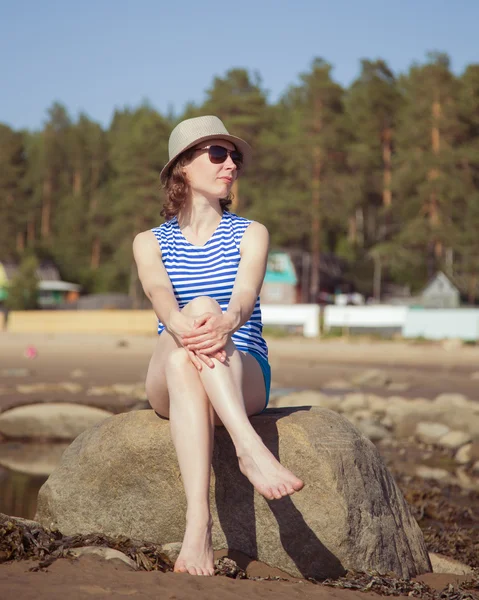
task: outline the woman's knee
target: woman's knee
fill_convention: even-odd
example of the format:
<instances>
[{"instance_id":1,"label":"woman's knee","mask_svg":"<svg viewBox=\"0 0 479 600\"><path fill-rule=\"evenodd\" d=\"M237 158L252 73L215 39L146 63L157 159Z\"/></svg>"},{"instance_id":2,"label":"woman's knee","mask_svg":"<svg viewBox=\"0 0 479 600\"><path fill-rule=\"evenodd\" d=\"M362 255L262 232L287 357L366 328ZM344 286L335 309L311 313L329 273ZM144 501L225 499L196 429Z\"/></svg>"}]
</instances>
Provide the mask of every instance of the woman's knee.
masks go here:
<instances>
[{"instance_id":1,"label":"woman's knee","mask_svg":"<svg viewBox=\"0 0 479 600\"><path fill-rule=\"evenodd\" d=\"M216 300L210 297L206 296L199 296L192 300L184 307L182 312L184 312L189 315L198 315L202 314L206 312L210 312L221 313L222 309Z\"/></svg>"},{"instance_id":2,"label":"woman's knee","mask_svg":"<svg viewBox=\"0 0 479 600\"><path fill-rule=\"evenodd\" d=\"M187 351L183 348L178 348L171 351L166 360L165 367L165 371L168 376L169 373L178 372L183 373L188 366L192 366L192 363L190 359Z\"/></svg>"}]
</instances>

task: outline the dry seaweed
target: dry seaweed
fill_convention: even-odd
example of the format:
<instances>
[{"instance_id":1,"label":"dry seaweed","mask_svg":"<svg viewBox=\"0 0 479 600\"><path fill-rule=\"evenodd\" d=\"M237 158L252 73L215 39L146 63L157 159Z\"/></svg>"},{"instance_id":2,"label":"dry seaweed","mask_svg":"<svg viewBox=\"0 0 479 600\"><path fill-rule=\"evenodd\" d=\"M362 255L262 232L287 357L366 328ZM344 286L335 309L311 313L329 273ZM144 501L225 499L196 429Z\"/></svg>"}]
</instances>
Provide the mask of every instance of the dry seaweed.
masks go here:
<instances>
[{"instance_id":1,"label":"dry seaweed","mask_svg":"<svg viewBox=\"0 0 479 600\"><path fill-rule=\"evenodd\" d=\"M37 570L45 568L52 564L57 558L67 557L70 549L86 546L96 546L112 548L122 552L134 561L140 569L149 571L156 570L164 572L172 570L172 564L168 557L160 551L160 547L153 544L136 541L123 536L114 538L101 534L63 536L58 530L49 531L38 525L32 526L0 514L0 563L13 560L33 559L39 561L37 566L33 567L32 570Z\"/></svg>"},{"instance_id":2,"label":"dry seaweed","mask_svg":"<svg viewBox=\"0 0 479 600\"><path fill-rule=\"evenodd\" d=\"M112 548L122 552L133 560L140 570L147 571L157 570L164 572L171 571L173 566L168 557L162 553L160 547L156 545L133 540L123 536L115 538L100 534L64 536L58 531L49 531L36 524L28 524L5 515L0 515L0 563L8 561L30 559L38 560L38 564L29 570L37 570L47 569L56 559L68 557L70 549L85 546L96 546ZM479 570L476 570L469 580L457 586L450 585L441 592L436 592L425 584L417 581L400 579L391 574L390 576L359 572L349 572L343 577L333 580L329 579L321 581L309 579L313 584L374 593L385 596L406 596L422 598L426 600L477 600L479 596ZM217 560L215 564L215 575L238 579L247 579L259 581L282 581L282 577L251 577L230 558L224 557Z\"/></svg>"},{"instance_id":3,"label":"dry seaweed","mask_svg":"<svg viewBox=\"0 0 479 600\"><path fill-rule=\"evenodd\" d=\"M439 592L434 590L428 585L418 581L397 578L393 575L388 576L361 572L348 572L345 576L335 580L326 580L317 583L327 586L364 592L373 592L383 596L404 596L415 597L427 600L477 600L479 588L479 572L475 573L470 579L456 586L450 584L443 590Z\"/></svg>"}]
</instances>

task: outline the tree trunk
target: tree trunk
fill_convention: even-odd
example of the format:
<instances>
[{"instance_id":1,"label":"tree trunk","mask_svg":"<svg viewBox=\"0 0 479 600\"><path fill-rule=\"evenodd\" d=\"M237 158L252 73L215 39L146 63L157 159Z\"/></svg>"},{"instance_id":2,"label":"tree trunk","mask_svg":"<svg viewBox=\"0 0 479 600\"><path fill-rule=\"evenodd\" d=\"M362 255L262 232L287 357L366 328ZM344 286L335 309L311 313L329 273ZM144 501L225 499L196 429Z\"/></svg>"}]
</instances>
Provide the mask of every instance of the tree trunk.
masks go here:
<instances>
[{"instance_id":1,"label":"tree trunk","mask_svg":"<svg viewBox=\"0 0 479 600\"><path fill-rule=\"evenodd\" d=\"M91 256L90 269L94 270L98 269L100 265L101 249L101 241L98 235L94 237L92 244Z\"/></svg>"},{"instance_id":2,"label":"tree trunk","mask_svg":"<svg viewBox=\"0 0 479 600\"><path fill-rule=\"evenodd\" d=\"M354 216L350 216L348 220L348 239L349 243L354 244L356 243L357 239L357 224L355 214Z\"/></svg>"},{"instance_id":3,"label":"tree trunk","mask_svg":"<svg viewBox=\"0 0 479 600\"><path fill-rule=\"evenodd\" d=\"M51 222L52 198L52 182L49 176L44 180L43 187L42 209L41 214L41 235L42 239L47 239L50 237L51 229L50 220Z\"/></svg>"},{"instance_id":4,"label":"tree trunk","mask_svg":"<svg viewBox=\"0 0 479 600\"><path fill-rule=\"evenodd\" d=\"M320 188L321 164L321 149L316 139L314 139L312 153L312 179L311 186L312 190L311 203L311 214L312 218L311 233L311 267L310 290L310 302L317 303L320 290L320 257L321 223ZM322 103L320 99L316 97L314 108L313 125L312 132L315 137L321 132L322 124L321 118L322 114Z\"/></svg>"},{"instance_id":5,"label":"tree trunk","mask_svg":"<svg viewBox=\"0 0 479 600\"><path fill-rule=\"evenodd\" d=\"M82 178L80 169L78 169L74 171L73 178L73 196L77 196L81 195L82 189Z\"/></svg>"},{"instance_id":6,"label":"tree trunk","mask_svg":"<svg viewBox=\"0 0 479 600\"><path fill-rule=\"evenodd\" d=\"M437 156L440 151L440 135L439 122L441 115L441 105L438 99L435 99L432 105L432 110L433 124L431 132L431 141L433 154ZM439 203L436 190L431 192L429 208L429 214L430 224L433 230L436 230L440 224L440 216ZM438 260L442 257L443 251L443 247L441 242L436 239L435 238L433 247L436 260ZM432 181L437 180L439 174L436 168L430 170L429 175L429 179Z\"/></svg>"},{"instance_id":7,"label":"tree trunk","mask_svg":"<svg viewBox=\"0 0 479 600\"><path fill-rule=\"evenodd\" d=\"M380 302L381 296L381 291L382 269L381 259L378 255L373 257L374 263L373 289L373 294L376 301Z\"/></svg>"},{"instance_id":8,"label":"tree trunk","mask_svg":"<svg viewBox=\"0 0 479 600\"><path fill-rule=\"evenodd\" d=\"M320 182L321 160L321 153L319 147L313 147L313 164L312 187L312 219L311 242L311 259L310 301L317 304L320 288L320 245L321 229L320 206Z\"/></svg>"},{"instance_id":9,"label":"tree trunk","mask_svg":"<svg viewBox=\"0 0 479 600\"><path fill-rule=\"evenodd\" d=\"M469 287L468 300L469 304L473 305L475 304L476 296L477 283L478 279L477 273L474 273L470 275L469 282Z\"/></svg>"},{"instance_id":10,"label":"tree trunk","mask_svg":"<svg viewBox=\"0 0 479 600\"><path fill-rule=\"evenodd\" d=\"M27 224L27 244L30 246L34 244L35 240L35 225L34 218L32 217L28 219Z\"/></svg>"},{"instance_id":11,"label":"tree trunk","mask_svg":"<svg viewBox=\"0 0 479 600\"><path fill-rule=\"evenodd\" d=\"M392 130L389 128L384 128L382 136L382 143L383 165L384 170L383 173L383 205L388 208L392 203L392 195L391 186L392 174L391 161L392 151L391 147L392 137Z\"/></svg>"},{"instance_id":12,"label":"tree trunk","mask_svg":"<svg viewBox=\"0 0 479 600\"><path fill-rule=\"evenodd\" d=\"M21 253L24 251L25 247L25 242L24 233L20 231L18 231L16 237L16 248L17 252Z\"/></svg>"}]
</instances>

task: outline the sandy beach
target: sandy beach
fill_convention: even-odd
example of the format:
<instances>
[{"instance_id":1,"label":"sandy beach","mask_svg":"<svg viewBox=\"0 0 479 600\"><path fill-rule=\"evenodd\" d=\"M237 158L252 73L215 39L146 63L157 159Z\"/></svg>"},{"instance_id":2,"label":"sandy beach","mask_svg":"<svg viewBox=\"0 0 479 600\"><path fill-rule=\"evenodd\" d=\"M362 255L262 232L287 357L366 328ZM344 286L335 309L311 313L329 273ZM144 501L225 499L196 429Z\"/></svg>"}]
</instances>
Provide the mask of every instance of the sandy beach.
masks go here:
<instances>
[{"instance_id":1,"label":"sandy beach","mask_svg":"<svg viewBox=\"0 0 479 600\"><path fill-rule=\"evenodd\" d=\"M377 384L361 386L361 391L393 397L432 399L443 393L462 394L472 401L479 401L479 348L452 343L434 344L393 341L384 342L359 339L306 340L298 337L268 339L273 375L273 396L303 389L321 391L326 394L359 389L351 382L369 368L387 374L389 383L378 390ZM66 401L99 407L118 413L145 406L145 400L128 392L130 388L140 389L147 371L149 358L156 342L156 336L11 334L3 333L0 337L0 412L25 404ZM67 594L74 598L135 596L149 598L161 596L171 598L236 597L240 596L290 598L372 598L378 595L354 589L335 588L294 579L269 566L253 561L245 566L247 576L254 579L234 579L226 577L200 578L170 573L133 571L126 565L85 556L80 558L59 559L43 571L31 571L37 562L29 560L8 562L0 567L0 594L2 598L62 598ZM395 477L423 530L429 551L448 555L474 568L479 567L479 492L465 491L447 483L424 481L408 474L408 468L417 461L420 454L431 450L405 441L397 444L387 440L378 444L381 455ZM415 579L438 591L465 580L467 576L427 574ZM27 346L35 347L36 358L25 358ZM439 452L429 460L444 461L447 455ZM424 587L420 597L428 597ZM32 519L33 514L18 515Z\"/></svg>"}]
</instances>

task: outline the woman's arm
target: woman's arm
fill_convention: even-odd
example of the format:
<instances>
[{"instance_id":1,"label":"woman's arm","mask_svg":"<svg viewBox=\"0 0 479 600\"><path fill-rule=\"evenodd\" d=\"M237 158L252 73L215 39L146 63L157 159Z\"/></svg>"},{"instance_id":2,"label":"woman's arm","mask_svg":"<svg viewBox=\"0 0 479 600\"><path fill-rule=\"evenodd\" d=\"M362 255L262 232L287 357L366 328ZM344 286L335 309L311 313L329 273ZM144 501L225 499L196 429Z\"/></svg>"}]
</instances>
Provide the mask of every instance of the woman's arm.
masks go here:
<instances>
[{"instance_id":1,"label":"woman's arm","mask_svg":"<svg viewBox=\"0 0 479 600\"><path fill-rule=\"evenodd\" d=\"M151 302L154 311L161 322L168 328L173 315L180 312L173 290L172 285L161 258L161 251L160 246L152 231L145 231L136 235L133 244L133 253L137 265L139 278L145 293Z\"/></svg>"},{"instance_id":2,"label":"woman's arm","mask_svg":"<svg viewBox=\"0 0 479 600\"><path fill-rule=\"evenodd\" d=\"M269 245L269 235L266 227L257 222L252 222L246 230L241 241L240 250L241 257L231 297L226 311L221 315L209 313L197 317L198 328L190 333L183 336L183 341L186 347L209 355L224 348L230 336L248 321L252 313L263 283L267 261Z\"/></svg>"},{"instance_id":3,"label":"woman's arm","mask_svg":"<svg viewBox=\"0 0 479 600\"><path fill-rule=\"evenodd\" d=\"M257 222L252 222L243 235L240 247L241 258L230 301L225 316L230 324L230 332L233 333L249 320L263 284L266 269L269 245L269 234L265 226Z\"/></svg>"},{"instance_id":4,"label":"woman's arm","mask_svg":"<svg viewBox=\"0 0 479 600\"><path fill-rule=\"evenodd\" d=\"M170 333L175 337L179 344L184 345L182 338L184 334L192 332L195 328L195 319L180 312L168 274L164 266L161 256L161 248L154 234L149 230L136 235L133 244L133 251L138 270L138 274L145 293L151 302L154 311L159 319ZM215 366L210 356L198 355L193 350L187 349L191 360L198 370L202 369L201 361L211 367ZM218 352L216 356L220 361L223 357L224 352Z\"/></svg>"}]
</instances>

